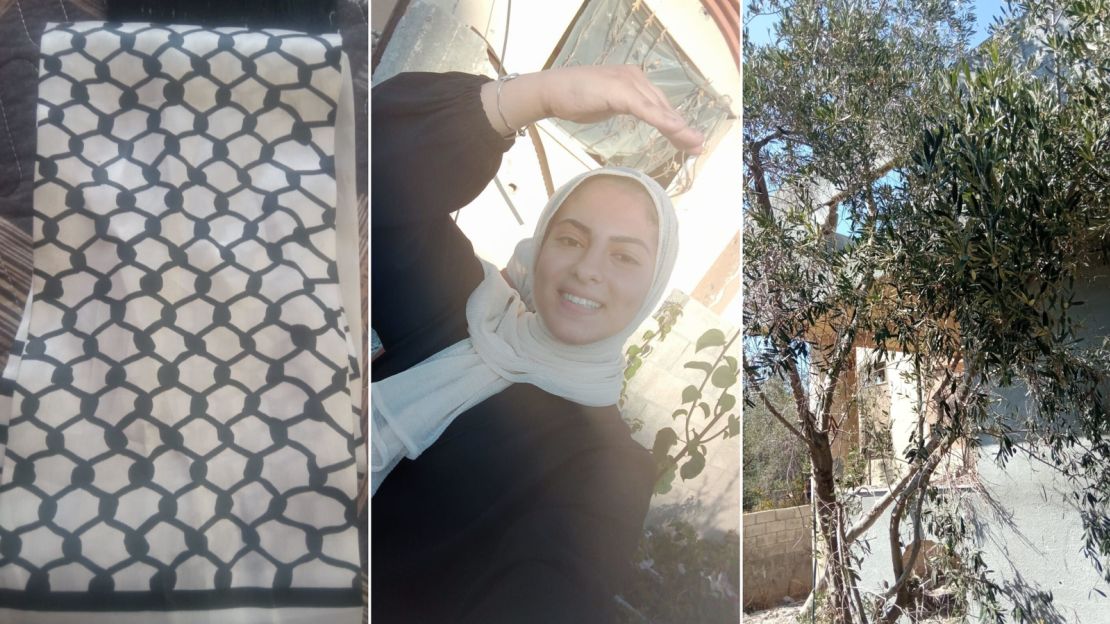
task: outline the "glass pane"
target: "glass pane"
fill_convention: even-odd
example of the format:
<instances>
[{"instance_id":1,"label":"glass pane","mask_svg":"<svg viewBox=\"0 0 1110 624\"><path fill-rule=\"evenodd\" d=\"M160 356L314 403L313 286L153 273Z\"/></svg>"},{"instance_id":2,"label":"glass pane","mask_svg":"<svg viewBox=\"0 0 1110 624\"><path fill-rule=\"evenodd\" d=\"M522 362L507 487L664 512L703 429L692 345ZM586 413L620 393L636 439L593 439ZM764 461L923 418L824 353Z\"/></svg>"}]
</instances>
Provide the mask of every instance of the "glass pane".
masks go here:
<instances>
[{"instance_id":1,"label":"glass pane","mask_svg":"<svg viewBox=\"0 0 1110 624\"><path fill-rule=\"evenodd\" d=\"M662 90L672 105L697 129L709 136L718 123L729 116L728 99L718 94L685 56L651 10L640 1L622 0L591 0L573 25L569 35L552 64L553 67L607 64L635 64L641 67L652 82ZM651 126L630 116L622 115L603 123L586 125L560 120L555 122L584 145L601 163L633 167L649 173L665 186L678 174L682 161L676 149Z\"/></svg>"}]
</instances>

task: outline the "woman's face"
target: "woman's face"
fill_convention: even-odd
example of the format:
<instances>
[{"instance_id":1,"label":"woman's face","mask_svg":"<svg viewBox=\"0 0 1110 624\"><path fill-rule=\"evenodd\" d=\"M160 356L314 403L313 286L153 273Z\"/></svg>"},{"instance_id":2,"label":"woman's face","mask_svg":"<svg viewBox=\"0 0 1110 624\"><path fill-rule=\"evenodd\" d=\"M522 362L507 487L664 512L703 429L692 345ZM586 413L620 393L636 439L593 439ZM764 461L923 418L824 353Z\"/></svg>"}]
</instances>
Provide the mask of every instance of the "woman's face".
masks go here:
<instances>
[{"instance_id":1,"label":"woman's face","mask_svg":"<svg viewBox=\"0 0 1110 624\"><path fill-rule=\"evenodd\" d=\"M617 334L634 319L651 287L658 242L658 227L648 217L656 210L646 191L618 178L601 176L584 181L561 206L549 225L535 267L533 298L537 311L554 337L567 344L588 344Z\"/></svg>"}]
</instances>

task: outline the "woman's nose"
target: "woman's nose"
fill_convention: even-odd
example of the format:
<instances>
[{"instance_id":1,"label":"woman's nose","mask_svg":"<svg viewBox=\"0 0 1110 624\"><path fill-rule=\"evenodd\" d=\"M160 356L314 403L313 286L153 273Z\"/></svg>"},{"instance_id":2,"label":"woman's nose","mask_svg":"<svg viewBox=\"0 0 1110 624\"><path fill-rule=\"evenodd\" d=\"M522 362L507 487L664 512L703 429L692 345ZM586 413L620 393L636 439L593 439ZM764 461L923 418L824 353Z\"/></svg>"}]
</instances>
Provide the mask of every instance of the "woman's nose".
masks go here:
<instances>
[{"instance_id":1,"label":"woman's nose","mask_svg":"<svg viewBox=\"0 0 1110 624\"><path fill-rule=\"evenodd\" d=\"M573 268L574 275L582 282L600 282L602 277L601 263L603 260L603 255L599 250L593 249L589 249L579 257Z\"/></svg>"}]
</instances>

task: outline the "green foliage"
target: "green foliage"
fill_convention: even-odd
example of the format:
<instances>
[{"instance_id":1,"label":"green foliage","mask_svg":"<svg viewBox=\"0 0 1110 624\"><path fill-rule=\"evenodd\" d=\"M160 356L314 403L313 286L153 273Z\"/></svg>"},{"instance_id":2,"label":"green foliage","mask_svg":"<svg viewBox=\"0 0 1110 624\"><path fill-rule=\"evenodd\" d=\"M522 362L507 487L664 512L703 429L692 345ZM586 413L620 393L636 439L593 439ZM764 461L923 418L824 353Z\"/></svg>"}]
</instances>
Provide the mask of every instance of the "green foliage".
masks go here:
<instances>
[{"instance_id":1,"label":"green foliage","mask_svg":"<svg viewBox=\"0 0 1110 624\"><path fill-rule=\"evenodd\" d=\"M739 620L739 541L738 535L730 530L722 539L700 538L690 524L680 521L673 521L663 526L646 530L636 558L641 563L620 595L631 608L618 609L618 624L642 624L646 621L656 624L714 623L733 624Z\"/></svg>"},{"instance_id":2,"label":"green foliage","mask_svg":"<svg viewBox=\"0 0 1110 624\"><path fill-rule=\"evenodd\" d=\"M727 439L739 435L739 414L732 411L736 404L736 397L728 391L738 384L738 363L735 357L726 354L740 332L727 339L721 329L711 328L703 333L695 343L695 353L708 349L720 349L713 361L692 360L685 363L684 368L701 371L705 376L701 384L686 386L681 396L681 407L672 413L672 418L681 424L681 434L671 427L664 427L656 432L652 450L659 472L654 493L661 494L669 493L676 475L685 480L693 479L703 471L705 464L706 444L716 439ZM623 407L626 399L627 386L652 351L654 341L665 338L681 315L684 301L666 301L655 316L660 329L645 332L640 343L629 346L626 352L625 380L619 405ZM643 422L635 421L630 424L634 432L642 428ZM708 383L721 392L706 392Z\"/></svg>"},{"instance_id":3,"label":"green foliage","mask_svg":"<svg viewBox=\"0 0 1110 624\"><path fill-rule=\"evenodd\" d=\"M747 151L764 141L760 166L771 189L799 179L828 181L836 189L853 189L871 183L876 162L894 154L904 154L929 103L938 99L927 78L963 56L974 25L970 2L955 0L892 0L888 2L858 2L851 0L756 0L748 3L748 14L777 13L780 17L772 45L757 46L744 36L744 144ZM745 154L745 165L752 165L751 154ZM756 180L749 174L749 185Z\"/></svg>"},{"instance_id":4,"label":"green foliage","mask_svg":"<svg viewBox=\"0 0 1110 624\"><path fill-rule=\"evenodd\" d=\"M639 548L640 565L618 602L618 623L653 623L718 622L731 624L739 620L739 537L732 530L721 540L700 538L689 523L674 520L662 528L646 530ZM651 452L660 470L654 493L664 494L670 491L675 478L693 479L704 470L707 444L716 439L727 439L739 435L740 424L735 395L727 392L738 383L738 364L736 358L726 354L740 332L727 339L720 329L709 329L695 343L695 353L704 351L717 356L709 361L695 360L685 363L685 368L701 372L705 376L701 384L688 386L682 393L682 405L671 414L676 426L661 428L655 436ZM667 301L656 315L660 330L645 332L640 343L631 345L626 352L627 364L621 402L623 407L628 381L633 378L651 352L656 340L664 340L681 314L684 302Z\"/></svg>"},{"instance_id":5,"label":"green foliage","mask_svg":"<svg viewBox=\"0 0 1110 624\"><path fill-rule=\"evenodd\" d=\"M866 459L859 449L854 448L849 450L840 462L837 477L837 486L844 489L856 488L866 483L867 469Z\"/></svg>"},{"instance_id":6,"label":"green foliage","mask_svg":"<svg viewBox=\"0 0 1110 624\"><path fill-rule=\"evenodd\" d=\"M639 370L645 360L652 352L654 342L665 339L682 313L684 302L671 300L666 300L653 317L657 321L658 329L645 331L641 338L640 343L631 345L626 349L626 365L618 407L624 407L627 397L627 387L629 382ZM633 432L639 431L643 427L643 422L631 422Z\"/></svg>"},{"instance_id":7,"label":"green foliage","mask_svg":"<svg viewBox=\"0 0 1110 624\"><path fill-rule=\"evenodd\" d=\"M698 339L696 345L695 352L699 352L705 348L724 345L726 341L724 333L720 330L715 328L706 331Z\"/></svg>"},{"instance_id":8,"label":"green foliage","mask_svg":"<svg viewBox=\"0 0 1110 624\"><path fill-rule=\"evenodd\" d=\"M804 444L777 422L763 402L753 401L743 411L743 510L747 512L789 507L805 504L809 469L809 461ZM796 420L796 413L789 391L779 380L770 380L764 388L765 393L780 412L789 420ZM745 394L750 394L753 389L745 387Z\"/></svg>"},{"instance_id":9,"label":"green foliage","mask_svg":"<svg viewBox=\"0 0 1110 624\"><path fill-rule=\"evenodd\" d=\"M1110 109L1085 90L1069 95L1066 103L1060 102L1056 82L1036 79L1033 69L1001 60L973 71L967 63L949 75L954 113L944 114L923 132L922 148L914 152L905 198L889 216L891 265L898 279L915 288L917 306L935 318L953 318L960 326L960 341L968 366L977 371L990 371L1006 382L1074 337L1070 308L1077 305L1073 290L1076 269L1084 260L1084 246L1089 245L1088 228L1105 222L1107 144L1104 140L1110 128ZM950 263L925 263L923 257L952 259ZM999 56L993 43L984 51L993 58Z\"/></svg>"},{"instance_id":10,"label":"green foliage","mask_svg":"<svg viewBox=\"0 0 1110 624\"><path fill-rule=\"evenodd\" d=\"M932 119L908 168L906 199L890 214L891 276L915 291L918 309L933 318L952 318L957 328L946 336L962 353L965 375L1004 386L1019 383L1029 390L1031 410L1020 419L1007 419L982 411L973 414L975 425L998 437L1000 462L1020 451L1037 454L1074 482L1074 501L1085 524L1088 557L1110 582L1110 525L1106 521L1110 491L1110 417L1104 392L1110 355L1105 344L1082 342L1075 320L1077 277L1105 251L1110 227L1110 69L1110 35L1104 27L1110 16L1108 3L1079 1L1021 4L1021 17L1007 26L1005 38L985 47L976 62L963 64L946 76L952 107ZM926 262L922 257L952 259L944 263Z\"/></svg>"},{"instance_id":11,"label":"green foliage","mask_svg":"<svg viewBox=\"0 0 1110 624\"><path fill-rule=\"evenodd\" d=\"M677 428L665 427L658 430L652 452L659 470L656 493L663 494L670 490L676 474L684 480L696 478L705 468L706 444L716 439L728 439L739 434L739 415L730 411L736 406L736 396L730 392L738 383L739 370L736 358L727 354L739 335L739 330L728 339L720 329L712 328L703 333L695 343L695 354L707 349L717 350L717 355L711 360L696 360L685 362L684 368L700 371L704 377L700 383L685 387L681 396L682 407L672 413ZM706 394L708 384L720 390ZM671 449L678 445L678 451L672 454Z\"/></svg>"}]
</instances>

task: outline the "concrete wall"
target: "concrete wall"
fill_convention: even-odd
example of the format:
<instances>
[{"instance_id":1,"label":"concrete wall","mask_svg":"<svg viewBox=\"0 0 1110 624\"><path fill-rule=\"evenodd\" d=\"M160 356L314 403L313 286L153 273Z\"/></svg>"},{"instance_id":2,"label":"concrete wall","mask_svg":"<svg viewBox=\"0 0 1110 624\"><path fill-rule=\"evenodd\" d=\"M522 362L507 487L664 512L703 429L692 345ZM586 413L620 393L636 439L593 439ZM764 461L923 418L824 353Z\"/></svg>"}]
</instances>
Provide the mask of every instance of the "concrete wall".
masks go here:
<instances>
[{"instance_id":1,"label":"concrete wall","mask_svg":"<svg viewBox=\"0 0 1110 624\"><path fill-rule=\"evenodd\" d=\"M886 360L880 364L885 370L885 381L874 383L868 380L867 375L870 365L877 357L876 352L866 348L857 348L857 373L860 383L856 393L862 418L875 428L885 427L890 436L892 456L873 460L870 467L870 484L886 486L903 475L909 469L904 457L917 427L917 399L911 358L896 352L888 352Z\"/></svg>"},{"instance_id":2,"label":"concrete wall","mask_svg":"<svg viewBox=\"0 0 1110 624\"><path fill-rule=\"evenodd\" d=\"M895 464L899 466L899 477L909 469L904 459L906 452L913 444L912 440L916 433L918 419L917 392L911 357L892 354L887 369L887 379L891 394L890 407L891 437Z\"/></svg>"},{"instance_id":3,"label":"concrete wall","mask_svg":"<svg viewBox=\"0 0 1110 624\"><path fill-rule=\"evenodd\" d=\"M785 597L800 599L808 595L812 587L812 514L810 505L743 514L743 597L745 610L767 608L780 604Z\"/></svg>"},{"instance_id":4,"label":"concrete wall","mask_svg":"<svg viewBox=\"0 0 1110 624\"><path fill-rule=\"evenodd\" d=\"M1051 607L1035 612L1042 622L1056 624L1095 624L1107 621L1108 600L1097 593L1107 591L1107 587L1089 561L1081 555L1083 532L1078 514L1063 501L1071 489L1043 465L1024 457L1013 458L1005 469L1000 469L992 459L997 447L983 447L978 470L983 490L965 489L953 494L961 499L960 508L973 533L972 546L981 551L986 566L993 571L993 578L1010 596L1010 600L1027 601L1038 592L1051 592L1054 599ZM873 527L867 535L872 550L861 572L861 590L877 593L891 577L889 543L886 536L889 522L889 511ZM872 508L879 495L864 498L863 510Z\"/></svg>"}]
</instances>

